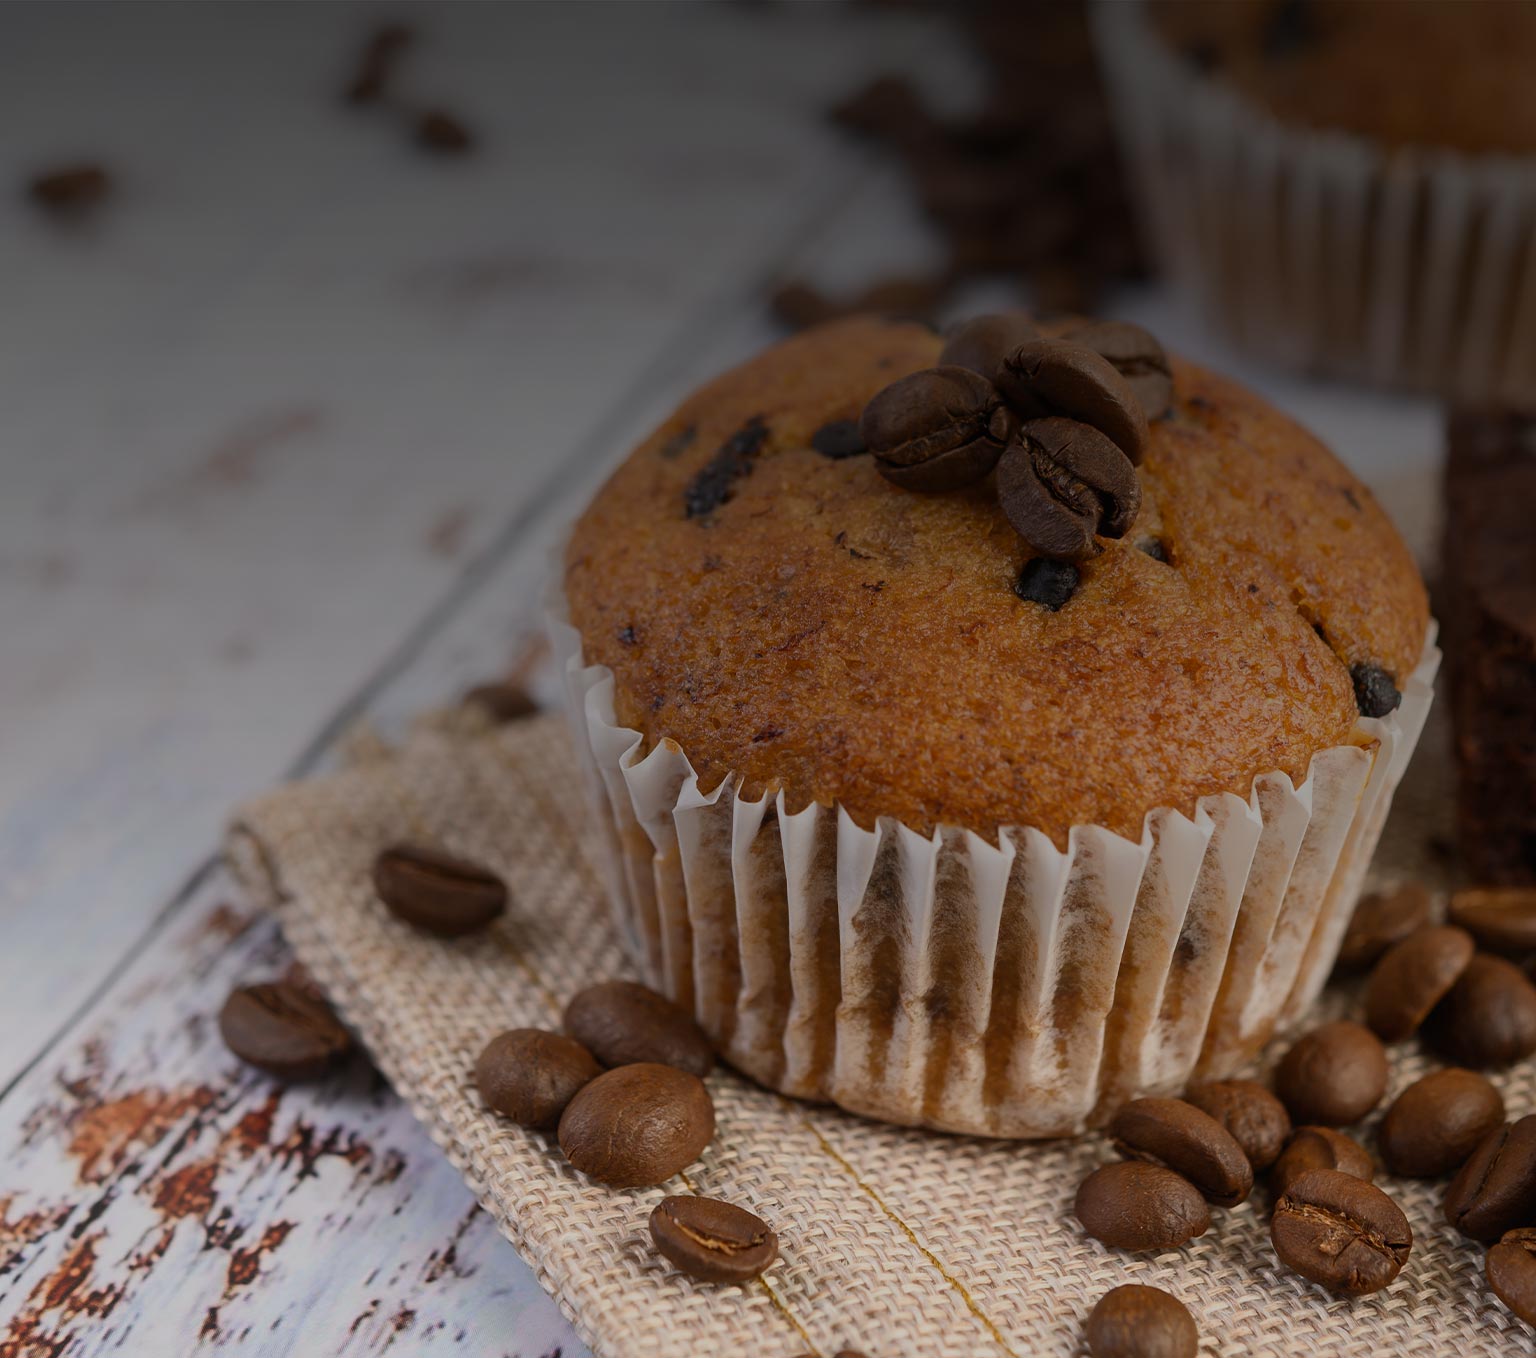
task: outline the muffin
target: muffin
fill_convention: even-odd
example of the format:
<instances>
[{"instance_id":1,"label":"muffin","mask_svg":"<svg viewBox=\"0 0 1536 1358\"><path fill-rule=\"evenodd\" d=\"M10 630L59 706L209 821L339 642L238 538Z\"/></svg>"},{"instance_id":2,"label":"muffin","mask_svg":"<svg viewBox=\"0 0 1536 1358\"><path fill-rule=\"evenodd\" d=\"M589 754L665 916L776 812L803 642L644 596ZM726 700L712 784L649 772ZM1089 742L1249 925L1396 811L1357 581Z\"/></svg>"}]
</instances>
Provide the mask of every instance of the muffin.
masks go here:
<instances>
[{"instance_id":1,"label":"muffin","mask_svg":"<svg viewBox=\"0 0 1536 1358\"><path fill-rule=\"evenodd\" d=\"M1084 559L1052 566L1057 592L1037 588L1042 562L999 499L1008 467L937 494L903 489L865 448L858 420L881 388L935 364L945 342L922 326L860 317L795 337L699 390L619 467L577 523L567 549L557 637L617 917L650 981L692 1009L732 1063L767 1086L894 1122L1009 1137L1067 1134L1136 1094L1230 1073L1307 1007L1328 972L1394 786L1425 717L1435 659L1424 591L1408 552L1370 493L1313 437L1233 382L1172 359L1172 407L1149 427L1138 468L1140 510L1119 539L1093 538Z\"/></svg>"},{"instance_id":2,"label":"muffin","mask_svg":"<svg viewBox=\"0 0 1536 1358\"><path fill-rule=\"evenodd\" d=\"M1329 0L1139 0L1098 7L1098 36L1124 148L1135 166L1140 199L1163 265L1236 340L1256 351L1303 367L1477 400L1536 398L1536 309L1530 305L1531 260L1536 254L1536 202L1528 191L1536 170L1536 6L1423 0L1408 5Z\"/></svg>"}]
</instances>

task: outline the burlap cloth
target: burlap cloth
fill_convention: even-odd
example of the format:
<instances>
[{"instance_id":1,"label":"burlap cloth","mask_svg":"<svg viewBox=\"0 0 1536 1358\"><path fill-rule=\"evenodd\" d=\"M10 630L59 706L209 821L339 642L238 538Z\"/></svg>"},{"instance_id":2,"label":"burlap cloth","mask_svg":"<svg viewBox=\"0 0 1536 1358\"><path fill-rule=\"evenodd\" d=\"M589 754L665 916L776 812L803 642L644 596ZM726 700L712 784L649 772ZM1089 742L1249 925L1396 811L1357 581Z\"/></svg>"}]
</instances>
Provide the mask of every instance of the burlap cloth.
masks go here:
<instances>
[{"instance_id":1,"label":"burlap cloth","mask_svg":"<svg viewBox=\"0 0 1536 1358\"><path fill-rule=\"evenodd\" d=\"M722 1070L710 1078L719 1132L700 1162L664 1188L616 1192L582 1179L545 1137L507 1124L481 1107L470 1077L475 1054L492 1034L508 1026L557 1026L564 1000L592 980L630 974L583 840L584 803L563 724L549 716L499 730L427 729L336 774L279 790L241 811L230 838L230 857L254 897L275 907L297 955L327 989L382 1069L600 1358L782 1358L854 1347L876 1358L1080 1355L1082 1320L1101 1293L1127 1280L1156 1284L1185 1300L1201 1325L1203 1355L1447 1355L1480 1358L1534 1351L1532 1334L1493 1298L1482 1278L1482 1250L1454 1234L1438 1216L1443 1185L1379 1179L1407 1211L1416 1235L1411 1260L1396 1284L1374 1297L1345 1302L1277 1266L1269 1242L1262 1190L1183 1250L1153 1257L1118 1254L1085 1237L1070 1213L1076 1183L1109 1153L1101 1139L1024 1145L906 1131L786 1100ZM423 838L495 866L513 886L514 906L488 935L450 943L426 937L387 917L369 886L375 852L399 838ZM649 1248L648 1211L669 1190L716 1195L755 1210L780 1231L783 1258L761 1280L744 1288L698 1285L679 1276ZM1424 848L1444 806L1443 738L1431 729L1400 795L1376 869L1387 877L1431 872L1435 859ZM1536 1109L1536 1077L1529 1064L1500 1079L1512 1114ZM1394 1071L1394 1093L1431 1064L1406 1048ZM1333 989L1323 1005L1342 1010L1352 997Z\"/></svg>"}]
</instances>

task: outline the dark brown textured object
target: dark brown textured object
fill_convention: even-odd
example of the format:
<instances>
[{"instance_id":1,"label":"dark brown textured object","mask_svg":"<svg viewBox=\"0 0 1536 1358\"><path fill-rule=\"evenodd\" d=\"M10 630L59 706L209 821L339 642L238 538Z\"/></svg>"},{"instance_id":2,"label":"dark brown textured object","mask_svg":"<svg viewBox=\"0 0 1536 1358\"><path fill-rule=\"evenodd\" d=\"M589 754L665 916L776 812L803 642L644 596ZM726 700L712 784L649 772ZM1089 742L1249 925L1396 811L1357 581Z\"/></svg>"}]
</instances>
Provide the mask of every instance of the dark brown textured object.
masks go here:
<instances>
[{"instance_id":1,"label":"dark brown textured object","mask_svg":"<svg viewBox=\"0 0 1536 1358\"><path fill-rule=\"evenodd\" d=\"M1470 1070L1451 1068L1429 1073L1403 1091L1389 1108L1378 1131L1378 1141L1384 1162L1391 1173L1404 1177L1431 1178L1450 1173L1461 1167L1484 1138L1504 1121L1504 1105L1501 1095L1486 1078Z\"/></svg>"},{"instance_id":2,"label":"dark brown textured object","mask_svg":"<svg viewBox=\"0 0 1536 1358\"><path fill-rule=\"evenodd\" d=\"M1525 1227L1509 1231L1489 1251L1485 1264L1488 1282L1495 1295L1517 1316L1528 1324L1536 1326L1536 1228Z\"/></svg>"},{"instance_id":3,"label":"dark brown textured object","mask_svg":"<svg viewBox=\"0 0 1536 1358\"><path fill-rule=\"evenodd\" d=\"M1198 1345L1198 1332L1194 1319L1186 1307L1171 1295L1157 1288L1136 1284L1126 1284L1110 1290L1096 1304L1086 1324L1086 1336L1091 1358L1194 1358Z\"/></svg>"},{"instance_id":4,"label":"dark brown textured object","mask_svg":"<svg viewBox=\"0 0 1536 1358\"><path fill-rule=\"evenodd\" d=\"M1369 1152L1353 1138L1331 1127L1307 1126L1296 1130L1275 1164L1270 1177L1270 1189L1274 1197L1279 1198L1294 1180L1312 1170L1326 1169L1348 1174L1369 1183L1374 1177L1374 1166Z\"/></svg>"},{"instance_id":5,"label":"dark brown textured object","mask_svg":"<svg viewBox=\"0 0 1536 1358\"><path fill-rule=\"evenodd\" d=\"M477 1088L486 1105L519 1125L542 1129L556 1126L566 1106L579 1090L600 1074L602 1069L589 1051L578 1042L560 1034L537 1029L525 1028L506 1031L492 1038L479 1055L474 1071Z\"/></svg>"},{"instance_id":6,"label":"dark brown textured object","mask_svg":"<svg viewBox=\"0 0 1536 1358\"><path fill-rule=\"evenodd\" d=\"M1279 1062L1275 1072L1275 1090L1296 1122L1340 1127L1360 1120L1376 1106L1385 1091L1389 1072L1385 1049L1373 1033L1355 1022L1341 1021L1322 1025L1301 1037Z\"/></svg>"},{"instance_id":7,"label":"dark brown textured object","mask_svg":"<svg viewBox=\"0 0 1536 1358\"><path fill-rule=\"evenodd\" d=\"M297 1081L318 1078L351 1049L351 1038L327 1004L290 985L279 982L240 987L231 993L218 1015L219 1031L227 1047L243 1060L283 1080Z\"/></svg>"},{"instance_id":8,"label":"dark brown textured object","mask_svg":"<svg viewBox=\"0 0 1536 1358\"><path fill-rule=\"evenodd\" d=\"M1043 338L1026 341L1007 355L995 379L998 389L1022 419L1057 415L1086 424L1104 434L1134 465L1143 459L1149 436L1147 418L1137 397L1114 367L1091 348L1061 340Z\"/></svg>"},{"instance_id":9,"label":"dark brown textured object","mask_svg":"<svg viewBox=\"0 0 1536 1358\"><path fill-rule=\"evenodd\" d=\"M1245 1200L1253 1188L1253 1169L1238 1142L1219 1121L1187 1101L1169 1098L1149 1097L1134 1100L1122 1107L1109 1124L1108 1132L1118 1150L1129 1157L1170 1168L1193 1184L1207 1200L1229 1208Z\"/></svg>"},{"instance_id":10,"label":"dark brown textured object","mask_svg":"<svg viewBox=\"0 0 1536 1358\"><path fill-rule=\"evenodd\" d=\"M1536 1114L1489 1131L1449 1186L1444 1201L1445 1220L1466 1236L1489 1244L1523 1222L1536 1221Z\"/></svg>"},{"instance_id":11,"label":"dark brown textured object","mask_svg":"<svg viewBox=\"0 0 1536 1358\"><path fill-rule=\"evenodd\" d=\"M504 881L481 864L423 845L397 844L379 853L372 872L375 889L392 914L422 930L443 937L458 937L484 928L503 912L508 897Z\"/></svg>"},{"instance_id":12,"label":"dark brown textured object","mask_svg":"<svg viewBox=\"0 0 1536 1358\"><path fill-rule=\"evenodd\" d=\"M668 1196L652 1210L649 1220L649 1231L657 1250L680 1270L701 1281L738 1284L752 1280L764 1272L778 1256L778 1236L755 1214L729 1203L701 1196Z\"/></svg>"},{"instance_id":13,"label":"dark brown textured object","mask_svg":"<svg viewBox=\"0 0 1536 1358\"><path fill-rule=\"evenodd\" d=\"M1356 907L1338 954L1337 967L1347 970L1360 970L1371 966L1391 947L1432 922L1432 903L1428 891L1417 883L1406 883L1389 890L1374 892L1362 897Z\"/></svg>"},{"instance_id":14,"label":"dark brown textured object","mask_svg":"<svg viewBox=\"0 0 1536 1358\"><path fill-rule=\"evenodd\" d=\"M1026 420L998 463L997 488L999 502L1010 524L1036 553L1058 560L1084 560L1100 551L1095 537L1122 538L1134 522L1140 505L1140 487L1134 468L1111 440L1092 427L1067 418L1053 417Z\"/></svg>"},{"instance_id":15,"label":"dark brown textured object","mask_svg":"<svg viewBox=\"0 0 1536 1358\"><path fill-rule=\"evenodd\" d=\"M1208 1230L1210 1222L1209 1209L1199 1190L1174 1171L1145 1161L1129 1160L1103 1166L1091 1173L1079 1186L1073 1210L1087 1233L1110 1247L1136 1251L1174 1249Z\"/></svg>"},{"instance_id":16,"label":"dark brown textured object","mask_svg":"<svg viewBox=\"0 0 1536 1358\"><path fill-rule=\"evenodd\" d=\"M930 493L958 489L988 476L1017 426L1017 420L1003 405L994 386L978 374L956 366L942 366L915 372L888 385L867 402L860 419L860 434L882 475L903 488Z\"/></svg>"},{"instance_id":17,"label":"dark brown textured object","mask_svg":"<svg viewBox=\"0 0 1536 1358\"><path fill-rule=\"evenodd\" d=\"M1536 951L1536 887L1477 887L1464 889L1453 893L1448 912L1450 922L1470 932L1481 947L1517 955Z\"/></svg>"},{"instance_id":18,"label":"dark brown textured object","mask_svg":"<svg viewBox=\"0 0 1536 1358\"><path fill-rule=\"evenodd\" d=\"M944 347L939 356L939 364L964 367L994 382L1001 371L1006 358L1023 344L1039 337L1040 332L1028 315L1021 311L978 315L946 333Z\"/></svg>"},{"instance_id":19,"label":"dark brown textured object","mask_svg":"<svg viewBox=\"0 0 1536 1358\"><path fill-rule=\"evenodd\" d=\"M698 1158L714 1135L714 1107L705 1086L696 1076L671 1066L644 1062L607 1071L583 1087L568 1104L558 1124L558 1142L571 1164L589 1177L617 1188L660 1185Z\"/></svg>"},{"instance_id":20,"label":"dark brown textured object","mask_svg":"<svg viewBox=\"0 0 1536 1358\"><path fill-rule=\"evenodd\" d=\"M1453 927L1439 926L1422 929L1389 949L1377 963L1367 983L1364 1000L1367 1024L1385 1041L1401 1041L1414 1033L1431 1011L1450 990L1472 959L1476 947L1469 933Z\"/></svg>"},{"instance_id":21,"label":"dark brown textured object","mask_svg":"<svg viewBox=\"0 0 1536 1358\"><path fill-rule=\"evenodd\" d=\"M439 154L456 155L464 154L474 149L477 143L477 137L459 117L444 109L427 109L417 115L415 125L416 139L423 148Z\"/></svg>"},{"instance_id":22,"label":"dark brown textured object","mask_svg":"<svg viewBox=\"0 0 1536 1358\"><path fill-rule=\"evenodd\" d=\"M1277 1202L1271 1224L1271 1236L1277 1255L1287 1267L1343 1295L1364 1295L1381 1290L1395 1279L1411 1253L1412 1233L1405 1215L1383 1191L1357 1178L1334 1171L1315 1170L1296 1178Z\"/></svg>"},{"instance_id":23,"label":"dark brown textured object","mask_svg":"<svg viewBox=\"0 0 1536 1358\"><path fill-rule=\"evenodd\" d=\"M464 705L478 708L498 724L509 723L535 714L540 710L538 704L521 685L504 680L479 685L467 691L461 700Z\"/></svg>"},{"instance_id":24,"label":"dark brown textured object","mask_svg":"<svg viewBox=\"0 0 1536 1358\"><path fill-rule=\"evenodd\" d=\"M1130 322L1074 318L1046 327L1049 335L1092 349L1113 366L1137 398L1148 420L1160 419L1169 412L1173 399L1173 383L1169 358L1160 341L1143 327Z\"/></svg>"},{"instance_id":25,"label":"dark brown textured object","mask_svg":"<svg viewBox=\"0 0 1536 1358\"><path fill-rule=\"evenodd\" d=\"M591 1051L602 1064L612 1067L649 1062L677 1067L701 1078L708 1074L716 1061L713 1045L690 1014L666 997L640 984L627 981L609 981L582 989L567 1005L563 1021L567 1032Z\"/></svg>"},{"instance_id":26,"label":"dark brown textured object","mask_svg":"<svg viewBox=\"0 0 1536 1358\"><path fill-rule=\"evenodd\" d=\"M1267 1088L1252 1080L1229 1080L1190 1085L1184 1096L1187 1101L1219 1122L1238 1143L1256 1174L1268 1170L1280 1156L1292 1131L1291 1119L1282 1102Z\"/></svg>"},{"instance_id":27,"label":"dark brown textured object","mask_svg":"<svg viewBox=\"0 0 1536 1358\"><path fill-rule=\"evenodd\" d=\"M41 171L30 179L27 192L34 203L59 219L80 219L95 210L110 194L113 183L109 174L100 164L84 162Z\"/></svg>"},{"instance_id":28,"label":"dark brown textured object","mask_svg":"<svg viewBox=\"0 0 1536 1358\"><path fill-rule=\"evenodd\" d=\"M1429 1045L1450 1059L1477 1069L1501 1069L1536 1053L1536 988L1518 966L1503 958L1485 954L1476 954L1453 986L1426 1020L1422 1036Z\"/></svg>"},{"instance_id":29,"label":"dark brown textured object","mask_svg":"<svg viewBox=\"0 0 1536 1358\"><path fill-rule=\"evenodd\" d=\"M1449 419L1442 557L1446 600L1444 646L1458 770L1459 853L1473 879L1483 885L1536 885L1536 534L1531 531L1531 505L1536 502L1536 414L1516 412L1460 410Z\"/></svg>"}]
</instances>

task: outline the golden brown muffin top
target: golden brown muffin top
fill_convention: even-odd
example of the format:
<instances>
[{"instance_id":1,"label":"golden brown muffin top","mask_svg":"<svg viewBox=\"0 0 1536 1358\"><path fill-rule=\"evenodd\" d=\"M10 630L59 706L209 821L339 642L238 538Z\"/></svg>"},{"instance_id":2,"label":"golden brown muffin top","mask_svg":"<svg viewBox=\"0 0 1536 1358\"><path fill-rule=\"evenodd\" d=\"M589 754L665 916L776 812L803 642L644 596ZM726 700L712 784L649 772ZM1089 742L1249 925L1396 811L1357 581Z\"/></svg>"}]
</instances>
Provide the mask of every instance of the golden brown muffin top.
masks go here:
<instances>
[{"instance_id":1,"label":"golden brown muffin top","mask_svg":"<svg viewBox=\"0 0 1536 1358\"><path fill-rule=\"evenodd\" d=\"M869 455L832 459L811 448L812 435L832 421L856 419L870 396L897 377L934 364L942 341L920 325L863 318L827 325L787 341L700 389L617 469L579 521L567 551L566 595L588 659L615 672L617 718L653 742L675 738L708 789L735 770L749 795L782 787L791 807L841 802L861 825L887 814L924 833L943 823L991 835L998 826L1034 825L1063 845L1070 825L1092 822L1137 839L1145 812L1166 804L1190 813L1202 794L1248 794L1254 776L1279 768L1299 781L1316 751L1352 740L1358 716L1349 665L1378 664L1401 686L1420 658L1428 620L1425 592L1407 549L1372 496L1315 438L1237 384L1175 359L1175 412L1156 423L1142 467L1143 509L1129 535L1084 564L1078 590L1057 613L1021 599L1012 589L1029 552L1004 518L988 483L936 496L901 490L880 477ZM726 503L687 518L686 497L722 445L759 426L767 430Z\"/></svg>"},{"instance_id":2,"label":"golden brown muffin top","mask_svg":"<svg viewBox=\"0 0 1536 1358\"><path fill-rule=\"evenodd\" d=\"M1157 27L1178 48L1284 121L1353 132L1392 146L1443 147L1471 153L1536 151L1536 5L1527 0L1184 0L1155 0L1153 10Z\"/></svg>"}]
</instances>

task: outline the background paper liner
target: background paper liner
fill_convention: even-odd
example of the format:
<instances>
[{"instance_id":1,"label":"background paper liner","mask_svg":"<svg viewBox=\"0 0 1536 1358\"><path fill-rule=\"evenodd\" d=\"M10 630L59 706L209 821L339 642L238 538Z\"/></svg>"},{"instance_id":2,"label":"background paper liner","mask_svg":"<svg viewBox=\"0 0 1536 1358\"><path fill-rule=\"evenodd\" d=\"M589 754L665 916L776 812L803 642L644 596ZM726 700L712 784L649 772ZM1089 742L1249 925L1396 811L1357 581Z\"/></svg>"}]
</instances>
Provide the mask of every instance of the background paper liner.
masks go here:
<instances>
[{"instance_id":1,"label":"background paper liner","mask_svg":"<svg viewBox=\"0 0 1536 1358\"><path fill-rule=\"evenodd\" d=\"M616 1192L580 1178L546 1137L511 1126L482 1108L469 1077L479 1046L504 1026L558 1026L560 1008L581 987L606 976L635 974L612 928L565 723L549 716L474 738L421 734L395 756L272 793L241 812L230 840L231 858L255 900L273 906L300 959L332 995L378 1065L601 1358L694 1358L701 1354L781 1358L853 1347L878 1358L1082 1358L1082 1321L1103 1292L1128 1280L1162 1286L1189 1304L1202 1331L1201 1358L1381 1357L1494 1358L1531 1351L1536 1339L1486 1289L1480 1247L1455 1235L1439 1214L1443 1183L1378 1178L1412 1221L1414 1252L1400 1279L1379 1295L1338 1299L1276 1264L1262 1198L1215 1214L1211 1232L1178 1251L1140 1257L1108 1250L1085 1237L1070 1213L1077 1182L1111 1154L1100 1138L1028 1143L941 1135L880 1124L776 1096L722 1068L709 1078L720 1130L698 1164L662 1188ZM419 837L484 859L513 885L509 913L483 936L445 942L415 932L386 914L368 884L373 854L399 837ZM655 1257L644 1234L647 1213L667 1191L719 1195L761 1213L782 1235L782 1259L747 1288L693 1285ZM1450 826L1448 741L1437 716L1401 792L1372 879L1443 882L1444 862L1426 848ZM1536 1110L1536 1062L1494 1075L1513 1118ZM1410 1044L1395 1051L1388 1101L1435 1064ZM468 1349L533 1357L510 1324L469 1335ZM1316 1017L1351 1013L1352 996L1331 985Z\"/></svg>"},{"instance_id":2,"label":"background paper liner","mask_svg":"<svg viewBox=\"0 0 1536 1358\"><path fill-rule=\"evenodd\" d=\"M1536 157L1468 156L1441 150L1389 150L1361 137L1288 125L1196 68L1157 33L1141 0L1096 4L1095 27L1120 137L1155 249L1164 269L1199 303L1206 317L1251 352L1304 368L1432 391L1470 401L1536 401Z\"/></svg>"},{"instance_id":3,"label":"background paper liner","mask_svg":"<svg viewBox=\"0 0 1536 1358\"><path fill-rule=\"evenodd\" d=\"M1258 777L1247 800L1228 794L1201 799L1192 819L1166 807L1148 814L1139 844L1095 826L1073 826L1065 853L1035 829L1004 829L995 845L970 832L943 827L928 839L887 818L865 831L841 807L789 810L782 794L745 800L733 775L705 794L682 750L667 738L648 751L640 733L617 723L610 669L583 665L580 639L553 596L549 622L555 659L561 667L616 923L648 982L691 1008L734 1065L772 1088L896 1123L1001 1137L1061 1136L1102 1121L1137 1092L1176 1092L1191 1078L1230 1075L1306 1011L1327 978L1396 787L1428 714L1440 655L1431 636L1396 714L1358 723L1366 743L1320 751L1299 787L1281 772Z\"/></svg>"}]
</instances>

